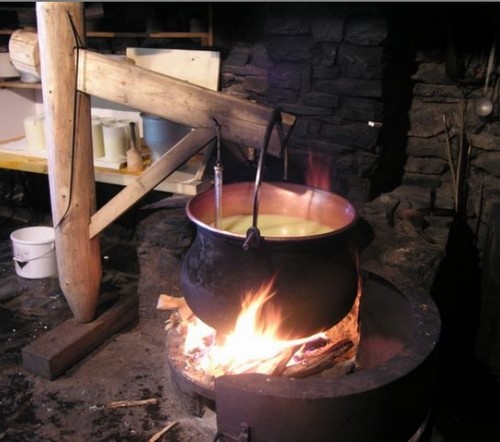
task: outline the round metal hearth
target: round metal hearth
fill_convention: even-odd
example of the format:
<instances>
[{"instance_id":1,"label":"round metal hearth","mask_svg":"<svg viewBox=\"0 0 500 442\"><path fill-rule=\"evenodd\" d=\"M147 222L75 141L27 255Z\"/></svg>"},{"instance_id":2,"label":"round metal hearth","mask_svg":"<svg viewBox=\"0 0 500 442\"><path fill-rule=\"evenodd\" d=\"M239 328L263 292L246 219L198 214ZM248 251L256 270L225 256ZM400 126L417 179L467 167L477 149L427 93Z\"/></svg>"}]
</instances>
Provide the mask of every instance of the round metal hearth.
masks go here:
<instances>
[{"instance_id":1,"label":"round metal hearth","mask_svg":"<svg viewBox=\"0 0 500 442\"><path fill-rule=\"evenodd\" d=\"M218 428L222 440L237 438L244 422L251 432L251 442L321 440L333 434L336 439L346 441L368 440L373 441L409 441L426 420L431 407L435 373L435 349L439 339L441 323L437 308L430 296L410 296L401 292L386 280L372 273L366 273L363 278L363 291L360 307L360 337L356 371L334 379L318 376L302 379L293 379L255 374L228 375L215 378L215 389L210 384L191 377L185 372L181 358L171 358L170 351L183 343L171 333L167 338L168 360L173 380L185 394L202 396L215 402Z\"/></svg>"}]
</instances>

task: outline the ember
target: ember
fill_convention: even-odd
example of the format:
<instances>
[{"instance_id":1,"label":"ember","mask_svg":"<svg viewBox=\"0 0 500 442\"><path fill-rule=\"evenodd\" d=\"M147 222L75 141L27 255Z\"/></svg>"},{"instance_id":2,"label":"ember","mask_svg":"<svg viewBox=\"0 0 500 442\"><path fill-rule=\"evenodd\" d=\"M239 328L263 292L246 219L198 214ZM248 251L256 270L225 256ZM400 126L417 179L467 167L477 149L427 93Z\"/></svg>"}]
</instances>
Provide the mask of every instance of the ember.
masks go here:
<instances>
[{"instance_id":1,"label":"ember","mask_svg":"<svg viewBox=\"0 0 500 442\"><path fill-rule=\"evenodd\" d=\"M280 312L266 304L275 294L272 290L273 280L256 292L247 294L242 304L242 309L232 333L218 337L216 330L205 324L191 312L182 299L161 295L157 308L176 311L171 315L167 328L169 332L178 334L176 361L186 374L212 386L216 377L229 374L256 373L277 376L300 378L328 372L327 376L337 376L353 369L357 345L359 341L358 318L360 290L351 312L339 323L330 329L306 338L289 340L277 334L281 318ZM342 362L348 363L341 365L341 370L328 371Z\"/></svg>"}]
</instances>

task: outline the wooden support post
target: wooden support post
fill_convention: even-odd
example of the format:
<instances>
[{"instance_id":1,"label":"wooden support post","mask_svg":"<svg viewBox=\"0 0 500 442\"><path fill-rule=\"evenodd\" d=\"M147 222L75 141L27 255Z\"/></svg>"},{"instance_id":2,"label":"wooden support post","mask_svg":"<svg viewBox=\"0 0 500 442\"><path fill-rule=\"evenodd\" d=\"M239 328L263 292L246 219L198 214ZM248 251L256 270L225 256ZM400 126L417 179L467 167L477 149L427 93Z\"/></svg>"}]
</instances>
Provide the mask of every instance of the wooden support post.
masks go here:
<instances>
[{"instance_id":1,"label":"wooden support post","mask_svg":"<svg viewBox=\"0 0 500 442\"><path fill-rule=\"evenodd\" d=\"M96 206L91 127L90 96L82 93L75 94L77 81L75 38L72 32L71 18L81 38L85 42L83 2L36 2L39 47L42 54L40 61L46 130L48 169L52 216L55 229L55 242L60 286L76 320L87 323L94 319L102 275L99 238L89 239L89 223Z\"/></svg>"}]
</instances>

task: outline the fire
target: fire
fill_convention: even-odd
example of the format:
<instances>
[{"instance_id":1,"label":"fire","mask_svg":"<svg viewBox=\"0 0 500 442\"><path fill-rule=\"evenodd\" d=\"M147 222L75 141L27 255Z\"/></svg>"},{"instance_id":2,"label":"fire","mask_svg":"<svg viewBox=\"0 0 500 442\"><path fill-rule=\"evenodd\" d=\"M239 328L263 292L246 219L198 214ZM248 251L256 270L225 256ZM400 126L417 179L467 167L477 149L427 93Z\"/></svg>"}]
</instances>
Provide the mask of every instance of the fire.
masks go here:
<instances>
[{"instance_id":1,"label":"fire","mask_svg":"<svg viewBox=\"0 0 500 442\"><path fill-rule=\"evenodd\" d=\"M331 158L319 155L309 152L306 165L305 180L306 185L328 191L331 190L331 172L332 162Z\"/></svg>"},{"instance_id":2,"label":"fire","mask_svg":"<svg viewBox=\"0 0 500 442\"><path fill-rule=\"evenodd\" d=\"M223 337L219 343L216 339L216 331L197 318L189 324L186 337L184 350L186 355L196 364L197 368L214 377L224 374L236 374L249 372L269 374L270 366L276 363L287 349L295 348L303 343L319 337L317 335L303 339L293 340L282 339L278 335L278 330L281 319L281 312L268 306L264 311L264 305L276 294L272 290L272 280L254 293L248 293L243 300L241 312L236 322L233 332Z\"/></svg>"}]
</instances>

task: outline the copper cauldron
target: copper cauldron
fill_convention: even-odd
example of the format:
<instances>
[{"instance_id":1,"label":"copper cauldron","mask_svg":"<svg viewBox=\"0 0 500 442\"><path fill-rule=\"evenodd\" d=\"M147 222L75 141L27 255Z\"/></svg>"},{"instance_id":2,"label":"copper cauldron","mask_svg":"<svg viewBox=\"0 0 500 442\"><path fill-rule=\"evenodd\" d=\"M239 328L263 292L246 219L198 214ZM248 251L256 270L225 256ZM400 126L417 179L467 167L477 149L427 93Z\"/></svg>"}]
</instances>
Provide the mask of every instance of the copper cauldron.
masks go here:
<instances>
[{"instance_id":1,"label":"copper cauldron","mask_svg":"<svg viewBox=\"0 0 500 442\"><path fill-rule=\"evenodd\" d=\"M237 233L214 226L216 213L214 202L216 189L212 188L192 198L187 205L187 215L197 228L197 234L183 261L181 273L182 290L188 305L199 318L219 331L226 332L231 330L241 309L241 302L245 294L254 292L274 278L273 289L276 293L265 305L280 309L283 318L278 330L288 338L307 336L330 327L342 319L350 310L357 294L358 282L357 252L353 238L358 215L354 206L344 198L333 193L296 184L284 183L262 183L260 189L258 214L255 218L254 184L245 182L223 185L220 202L223 220L234 215L253 215L256 223L245 232ZM314 234L302 234L300 227L293 233L285 236L260 234L259 223L266 215L293 216L308 222L313 221L327 227L325 232Z\"/></svg>"}]
</instances>

